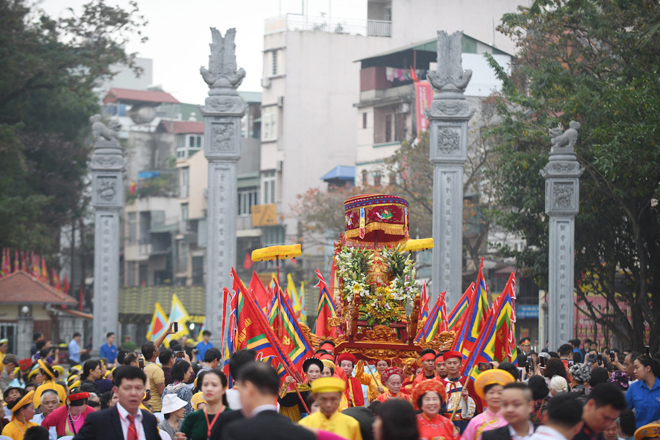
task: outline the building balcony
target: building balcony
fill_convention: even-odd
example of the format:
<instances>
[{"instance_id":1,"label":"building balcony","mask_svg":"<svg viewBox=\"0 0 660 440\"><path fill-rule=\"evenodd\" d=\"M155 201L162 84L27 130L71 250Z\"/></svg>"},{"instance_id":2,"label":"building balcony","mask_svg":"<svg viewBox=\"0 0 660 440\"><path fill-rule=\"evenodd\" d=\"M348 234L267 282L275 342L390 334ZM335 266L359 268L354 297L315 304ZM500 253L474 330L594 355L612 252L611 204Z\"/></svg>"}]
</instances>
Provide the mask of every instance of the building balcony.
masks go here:
<instances>
[{"instance_id":1,"label":"building balcony","mask_svg":"<svg viewBox=\"0 0 660 440\"><path fill-rule=\"evenodd\" d=\"M283 16L267 19L265 23L265 35L288 31L303 31L326 32L340 34L370 36L381 37L391 37L391 29L392 25L391 21L351 19L305 16L298 14L287 14Z\"/></svg>"}]
</instances>

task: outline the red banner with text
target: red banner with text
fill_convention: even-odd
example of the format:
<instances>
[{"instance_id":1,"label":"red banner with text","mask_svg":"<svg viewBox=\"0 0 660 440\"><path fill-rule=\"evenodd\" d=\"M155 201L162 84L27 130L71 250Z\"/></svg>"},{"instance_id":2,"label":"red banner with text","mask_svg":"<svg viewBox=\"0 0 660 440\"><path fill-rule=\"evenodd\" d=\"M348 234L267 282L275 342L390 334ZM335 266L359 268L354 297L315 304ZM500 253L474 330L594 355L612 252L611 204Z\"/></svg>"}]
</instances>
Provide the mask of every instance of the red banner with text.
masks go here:
<instances>
[{"instance_id":1,"label":"red banner with text","mask_svg":"<svg viewBox=\"0 0 660 440\"><path fill-rule=\"evenodd\" d=\"M428 129L429 122L425 114L426 109L430 108L433 98L433 89L428 81L419 81L414 83L415 87L415 95L416 99L415 103L416 107L416 121L417 133Z\"/></svg>"}]
</instances>

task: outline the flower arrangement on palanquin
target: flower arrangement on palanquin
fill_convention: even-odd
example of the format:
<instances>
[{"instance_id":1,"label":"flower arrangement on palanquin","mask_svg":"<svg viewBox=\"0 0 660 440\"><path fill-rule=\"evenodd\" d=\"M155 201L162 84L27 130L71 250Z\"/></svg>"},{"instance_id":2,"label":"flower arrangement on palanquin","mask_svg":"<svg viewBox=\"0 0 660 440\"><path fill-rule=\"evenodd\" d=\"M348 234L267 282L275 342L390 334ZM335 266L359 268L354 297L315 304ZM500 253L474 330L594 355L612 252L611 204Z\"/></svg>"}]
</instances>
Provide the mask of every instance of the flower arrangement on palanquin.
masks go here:
<instances>
[{"instance_id":1,"label":"flower arrangement on palanquin","mask_svg":"<svg viewBox=\"0 0 660 440\"><path fill-rule=\"evenodd\" d=\"M417 333L420 302L420 287L417 283L415 264L410 252L433 248L433 239L411 240L409 236L409 203L404 199L397 196L375 194L352 197L345 201L345 232L335 244L335 265L336 269L335 302L338 306L338 316L337 321L344 334L345 341L340 341L339 351L344 348L360 357L368 350L375 355L378 350L388 350L418 352L423 348L414 344L414 339ZM410 304L412 311L411 316L406 316L405 306ZM369 342L369 347L360 347Z\"/></svg>"}]
</instances>

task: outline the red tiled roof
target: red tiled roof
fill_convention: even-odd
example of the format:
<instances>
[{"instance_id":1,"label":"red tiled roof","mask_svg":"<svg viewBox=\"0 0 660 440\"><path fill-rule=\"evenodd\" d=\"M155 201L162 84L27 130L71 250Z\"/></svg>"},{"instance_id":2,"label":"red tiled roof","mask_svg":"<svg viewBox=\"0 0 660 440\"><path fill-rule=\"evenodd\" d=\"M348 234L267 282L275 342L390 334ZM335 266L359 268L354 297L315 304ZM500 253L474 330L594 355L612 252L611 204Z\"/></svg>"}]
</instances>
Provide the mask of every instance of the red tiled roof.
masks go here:
<instances>
[{"instance_id":1,"label":"red tiled roof","mask_svg":"<svg viewBox=\"0 0 660 440\"><path fill-rule=\"evenodd\" d=\"M79 302L70 296L39 280L24 271L17 271L0 279L0 303L15 304L19 303L23 304L40 303L68 305L75 305Z\"/></svg>"},{"instance_id":2,"label":"red tiled roof","mask_svg":"<svg viewBox=\"0 0 660 440\"><path fill-rule=\"evenodd\" d=\"M179 101L170 94L162 91L146 91L125 89L115 88L111 88L103 99L104 104L112 103L119 101L130 103L148 102L159 103L179 103Z\"/></svg>"},{"instance_id":3,"label":"red tiled roof","mask_svg":"<svg viewBox=\"0 0 660 440\"><path fill-rule=\"evenodd\" d=\"M160 124L165 132L176 134L204 134L204 123L195 121L181 121L165 120L161 120Z\"/></svg>"}]
</instances>

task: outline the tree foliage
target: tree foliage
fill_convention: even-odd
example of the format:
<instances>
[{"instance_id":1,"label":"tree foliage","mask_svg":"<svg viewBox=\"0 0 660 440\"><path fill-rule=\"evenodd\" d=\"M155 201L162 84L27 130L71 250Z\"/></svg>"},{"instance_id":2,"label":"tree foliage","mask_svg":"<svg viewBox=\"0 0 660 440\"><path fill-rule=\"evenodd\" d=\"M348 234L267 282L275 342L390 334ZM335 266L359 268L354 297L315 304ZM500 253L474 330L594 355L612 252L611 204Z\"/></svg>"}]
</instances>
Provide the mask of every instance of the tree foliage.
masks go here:
<instances>
[{"instance_id":1,"label":"tree foliage","mask_svg":"<svg viewBox=\"0 0 660 440\"><path fill-rule=\"evenodd\" d=\"M0 225L0 247L13 247L33 250L45 255L56 252L61 227L83 216L86 206L84 192L87 174L89 117L98 111L98 98L92 90L101 80L112 76L111 65L122 64L134 68L134 55L127 54L124 47L130 37L136 35L140 38L145 21L138 13L136 4L131 2L129 10L108 6L101 0L96 0L84 5L81 15L75 15L71 9L65 18L54 19L22 0L0 0L0 58L3 62L0 72Z\"/></svg>"},{"instance_id":2,"label":"tree foliage","mask_svg":"<svg viewBox=\"0 0 660 440\"><path fill-rule=\"evenodd\" d=\"M658 82L660 47L645 37L660 18L660 6L656 1L636 0L535 0L530 7L504 16L499 30L516 41L519 51L515 73L508 77L491 58L491 63L504 82L503 92L495 98L502 124L490 131L497 166L490 175L501 207L495 221L526 239L528 247L520 252L511 252L542 288L547 286L548 220L544 213L544 181L539 172L547 162L550 144L547 130L560 124L566 128L570 119L582 122L575 154L585 170L580 182L580 212L576 218L575 267L578 307L638 351L643 348L645 322L651 327L651 344L657 351L660 332L660 245L660 213L657 201L660 194L660 150L657 139L660 132L660 86ZM604 310L593 307L587 295L600 295L606 298L609 306ZM622 303L629 309L630 319L622 309Z\"/></svg>"}]
</instances>

